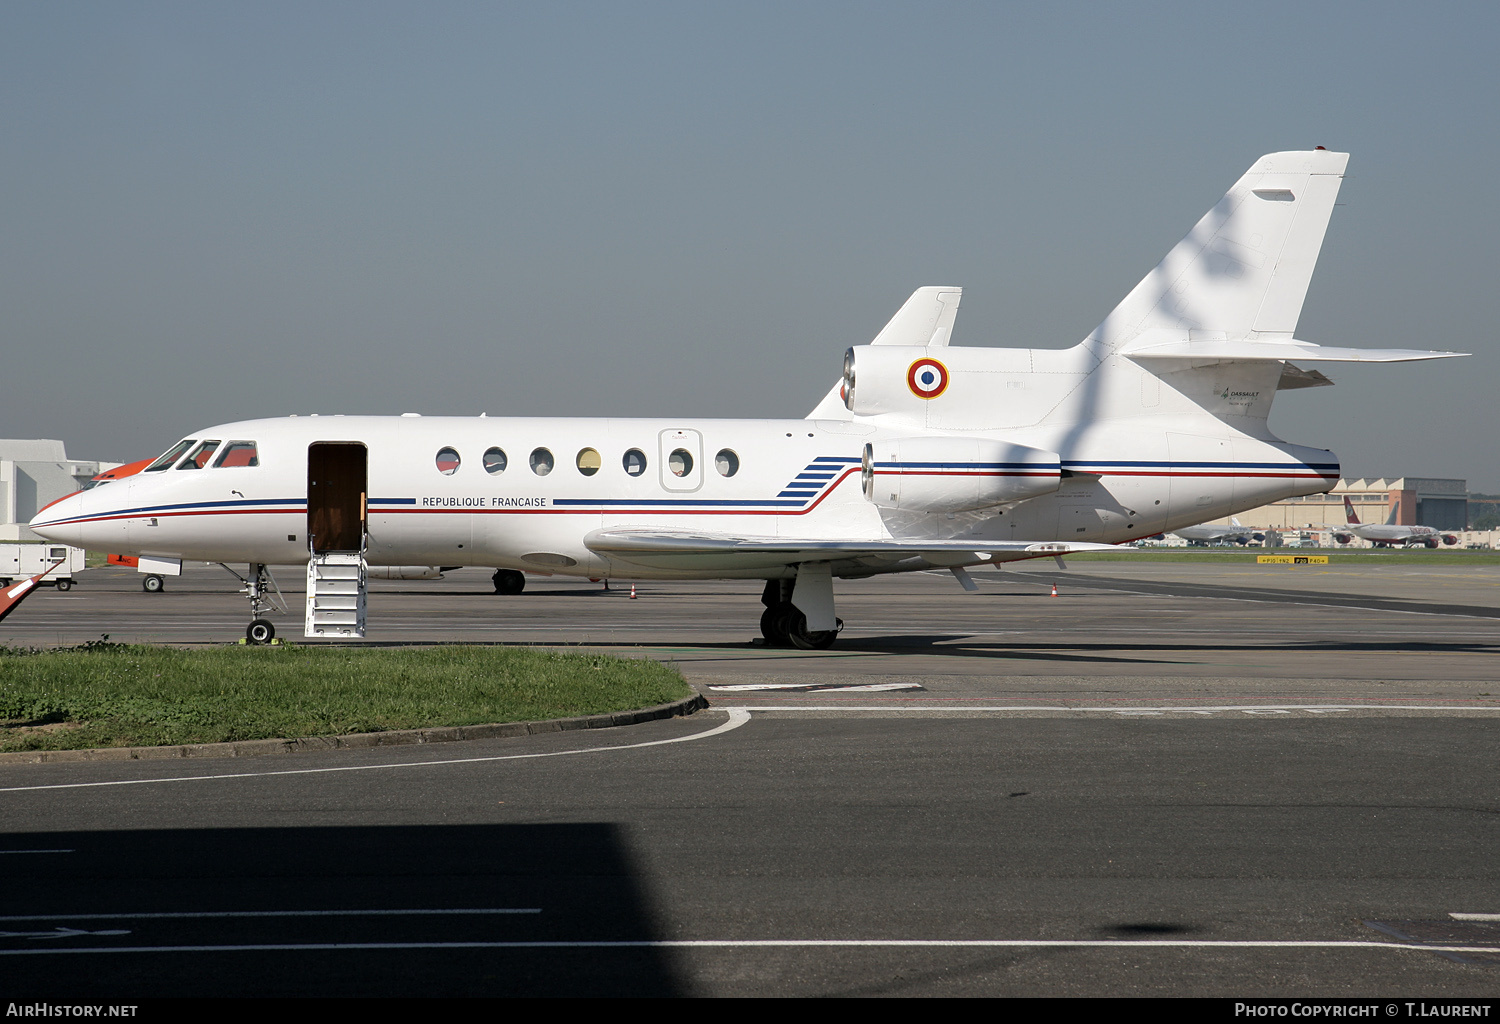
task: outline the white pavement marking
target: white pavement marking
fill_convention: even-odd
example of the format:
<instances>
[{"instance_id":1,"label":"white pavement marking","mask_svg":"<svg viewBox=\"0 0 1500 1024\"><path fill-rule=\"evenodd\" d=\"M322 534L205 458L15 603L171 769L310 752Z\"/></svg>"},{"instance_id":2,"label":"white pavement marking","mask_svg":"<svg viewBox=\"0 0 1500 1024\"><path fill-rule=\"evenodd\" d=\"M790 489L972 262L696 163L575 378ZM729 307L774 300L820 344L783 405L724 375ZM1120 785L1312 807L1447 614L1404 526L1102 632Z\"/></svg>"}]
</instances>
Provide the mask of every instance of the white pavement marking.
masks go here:
<instances>
[{"instance_id":1,"label":"white pavement marking","mask_svg":"<svg viewBox=\"0 0 1500 1024\"><path fill-rule=\"evenodd\" d=\"M541 908L460 908L456 909L394 909L326 910L192 912L101 913L97 914L51 914L6 916L0 917L0 922L71 920L135 920L160 919L252 918L310 917L331 916L420 916L443 915L529 915L542 913Z\"/></svg>"},{"instance_id":2,"label":"white pavement marking","mask_svg":"<svg viewBox=\"0 0 1500 1024\"><path fill-rule=\"evenodd\" d=\"M1073 712L1107 713L1116 715L1182 713L1203 715L1227 712L1254 714L1287 713L1297 711L1322 714L1361 710L1402 711L1487 711L1500 713L1500 705L1469 705L1459 706L1388 704L1368 705L1350 704L1306 706L1298 705L1251 705L1131 708L1054 705L970 706L929 706L783 705L743 706L736 709L750 712L823 711L848 711L950 714L957 712Z\"/></svg>"},{"instance_id":3,"label":"white pavement marking","mask_svg":"<svg viewBox=\"0 0 1500 1024\"><path fill-rule=\"evenodd\" d=\"M63 954L289 951L342 951L440 949L571 949L697 948L848 948L859 947L984 949L1007 948L1065 948L1250 949L1338 949L1414 951L1436 953L1500 953L1500 946L1468 945L1430 945L1362 940L972 940L839 939L825 940L730 940L603 940L559 941L555 940L472 942L300 943L273 943L237 945L129 946L74 948L37 948L0 950L0 956Z\"/></svg>"},{"instance_id":4,"label":"white pavement marking","mask_svg":"<svg viewBox=\"0 0 1500 1024\"><path fill-rule=\"evenodd\" d=\"M31 854L64 854L76 852L75 850L69 849L24 849L20 850L0 850L0 855Z\"/></svg>"},{"instance_id":5,"label":"white pavement marking","mask_svg":"<svg viewBox=\"0 0 1500 1024\"><path fill-rule=\"evenodd\" d=\"M440 766L611 752L706 739L740 727L750 720L749 712L742 709L728 709L728 721L710 730L683 737L613 746L527 754L520 754L369 765L362 765L194 776L14 787L0 788L0 793L198 781L224 780L248 778Z\"/></svg>"},{"instance_id":6,"label":"white pavement marking","mask_svg":"<svg viewBox=\"0 0 1500 1024\"><path fill-rule=\"evenodd\" d=\"M1500 914L1486 914L1450 913L1450 917L1457 920L1472 921L1500 922Z\"/></svg>"},{"instance_id":7,"label":"white pavement marking","mask_svg":"<svg viewBox=\"0 0 1500 1024\"><path fill-rule=\"evenodd\" d=\"M719 692L792 691L799 690L820 693L892 691L907 690L924 690L920 683L890 683L847 685L811 683L756 683L754 684L724 684L708 685L707 690Z\"/></svg>"}]
</instances>

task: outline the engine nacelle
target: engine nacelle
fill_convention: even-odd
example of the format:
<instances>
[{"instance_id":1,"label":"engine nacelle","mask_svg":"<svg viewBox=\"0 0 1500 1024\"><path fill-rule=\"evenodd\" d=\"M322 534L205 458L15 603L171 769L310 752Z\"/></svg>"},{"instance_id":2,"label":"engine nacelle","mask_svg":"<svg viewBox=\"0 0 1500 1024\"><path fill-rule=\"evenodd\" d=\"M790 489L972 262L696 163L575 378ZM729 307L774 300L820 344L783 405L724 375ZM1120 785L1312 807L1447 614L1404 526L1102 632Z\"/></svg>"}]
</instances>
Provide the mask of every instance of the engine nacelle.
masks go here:
<instances>
[{"instance_id":1,"label":"engine nacelle","mask_svg":"<svg viewBox=\"0 0 1500 1024\"><path fill-rule=\"evenodd\" d=\"M945 363L932 356L929 349L906 346L860 346L846 351L841 394L847 408L857 415L876 415L884 413L921 411L924 403L942 395L950 382L950 372ZM945 349L942 354L951 357Z\"/></svg>"},{"instance_id":2,"label":"engine nacelle","mask_svg":"<svg viewBox=\"0 0 1500 1024\"><path fill-rule=\"evenodd\" d=\"M862 481L865 497L881 508L940 513L961 512L1012 504L1057 491L1061 480L1060 457L1055 453L999 440L940 436L880 440L865 445L862 463Z\"/></svg>"},{"instance_id":3,"label":"engine nacelle","mask_svg":"<svg viewBox=\"0 0 1500 1024\"><path fill-rule=\"evenodd\" d=\"M1442 537L1443 544L1450 546L1456 545L1459 541L1459 539L1456 535L1448 534L1444 534Z\"/></svg>"}]
</instances>

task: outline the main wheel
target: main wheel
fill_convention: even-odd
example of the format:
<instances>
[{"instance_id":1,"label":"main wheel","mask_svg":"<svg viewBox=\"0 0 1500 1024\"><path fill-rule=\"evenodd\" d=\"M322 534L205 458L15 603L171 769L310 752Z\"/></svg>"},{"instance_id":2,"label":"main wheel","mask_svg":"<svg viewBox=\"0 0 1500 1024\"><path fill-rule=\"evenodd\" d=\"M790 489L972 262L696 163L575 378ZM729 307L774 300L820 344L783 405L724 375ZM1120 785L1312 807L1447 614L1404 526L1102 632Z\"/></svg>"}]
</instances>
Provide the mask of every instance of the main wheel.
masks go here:
<instances>
[{"instance_id":1,"label":"main wheel","mask_svg":"<svg viewBox=\"0 0 1500 1024\"><path fill-rule=\"evenodd\" d=\"M142 585L144 591L150 593L158 593L164 591L164 577L154 574L148 574L143 578Z\"/></svg>"},{"instance_id":2,"label":"main wheel","mask_svg":"<svg viewBox=\"0 0 1500 1024\"><path fill-rule=\"evenodd\" d=\"M246 632L246 639L251 644L262 644L269 643L275 636L275 627L270 621L263 619L255 619L248 625Z\"/></svg>"},{"instance_id":3,"label":"main wheel","mask_svg":"<svg viewBox=\"0 0 1500 1024\"><path fill-rule=\"evenodd\" d=\"M761 617L760 624L762 635L768 644L772 646L785 646L789 641L787 629L787 621L789 605L782 603L766 608Z\"/></svg>"},{"instance_id":4,"label":"main wheel","mask_svg":"<svg viewBox=\"0 0 1500 1024\"><path fill-rule=\"evenodd\" d=\"M73 581L68 579L60 579L55 583L56 590L65 592L71 589L73 585Z\"/></svg>"},{"instance_id":5,"label":"main wheel","mask_svg":"<svg viewBox=\"0 0 1500 1024\"><path fill-rule=\"evenodd\" d=\"M794 608L789 618L787 631L790 641L794 647L804 650L818 650L830 648L835 640L842 625L842 620L836 620L836 629L824 631L808 631L805 615Z\"/></svg>"},{"instance_id":6,"label":"main wheel","mask_svg":"<svg viewBox=\"0 0 1500 1024\"><path fill-rule=\"evenodd\" d=\"M491 578L497 594L514 595L522 593L526 583L524 574L518 571L510 570L497 570Z\"/></svg>"}]
</instances>

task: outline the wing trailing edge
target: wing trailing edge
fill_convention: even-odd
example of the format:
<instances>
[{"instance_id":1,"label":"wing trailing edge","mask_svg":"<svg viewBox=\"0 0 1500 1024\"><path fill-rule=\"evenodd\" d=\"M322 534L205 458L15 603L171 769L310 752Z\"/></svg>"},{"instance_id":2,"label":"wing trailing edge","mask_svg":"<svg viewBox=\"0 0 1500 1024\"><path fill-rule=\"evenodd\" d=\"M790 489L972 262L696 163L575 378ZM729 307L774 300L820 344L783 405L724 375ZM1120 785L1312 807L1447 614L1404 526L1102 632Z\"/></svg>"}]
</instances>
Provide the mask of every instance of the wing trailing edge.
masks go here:
<instances>
[{"instance_id":1,"label":"wing trailing edge","mask_svg":"<svg viewBox=\"0 0 1500 1024\"><path fill-rule=\"evenodd\" d=\"M955 566L1059 556L1089 551L1121 551L1117 545L1052 541L1001 541L978 538L956 539L837 540L731 536L688 532L599 530L583 538L590 550L607 557L654 568L681 569L700 567L708 563L734 569L769 569L807 562L862 563L868 565L919 557L933 565Z\"/></svg>"}]
</instances>

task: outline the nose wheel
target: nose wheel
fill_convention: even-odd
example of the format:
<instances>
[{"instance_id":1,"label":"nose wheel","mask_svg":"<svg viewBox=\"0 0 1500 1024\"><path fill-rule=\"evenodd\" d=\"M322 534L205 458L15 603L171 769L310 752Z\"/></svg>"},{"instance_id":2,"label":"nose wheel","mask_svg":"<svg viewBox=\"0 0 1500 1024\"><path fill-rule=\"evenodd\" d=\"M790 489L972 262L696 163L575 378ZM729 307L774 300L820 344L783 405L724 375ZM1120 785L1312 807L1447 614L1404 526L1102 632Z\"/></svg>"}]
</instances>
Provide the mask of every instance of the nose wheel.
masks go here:
<instances>
[{"instance_id":1,"label":"nose wheel","mask_svg":"<svg viewBox=\"0 0 1500 1024\"><path fill-rule=\"evenodd\" d=\"M275 635L274 625L266 619L258 618L250 623L246 631L246 638L248 643L256 645L270 643Z\"/></svg>"}]
</instances>

